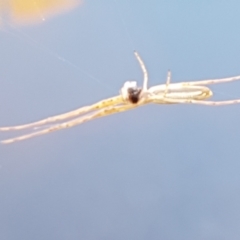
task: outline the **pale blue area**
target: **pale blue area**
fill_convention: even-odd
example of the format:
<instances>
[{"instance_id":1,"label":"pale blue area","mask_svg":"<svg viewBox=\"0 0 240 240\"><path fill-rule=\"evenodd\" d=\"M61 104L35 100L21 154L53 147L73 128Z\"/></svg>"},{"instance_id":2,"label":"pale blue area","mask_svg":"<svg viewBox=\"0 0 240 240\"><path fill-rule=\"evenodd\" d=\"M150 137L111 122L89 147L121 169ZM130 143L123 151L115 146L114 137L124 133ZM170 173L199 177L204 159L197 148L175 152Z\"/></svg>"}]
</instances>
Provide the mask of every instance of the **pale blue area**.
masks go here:
<instances>
[{"instance_id":1,"label":"pale blue area","mask_svg":"<svg viewBox=\"0 0 240 240\"><path fill-rule=\"evenodd\" d=\"M0 240L75 240L79 239L140 240L214 240L238 240L240 235L240 105L217 107L186 105L157 106L153 105L100 119L66 130L10 145L0 145ZM83 6L67 14L56 17L43 24L29 27L10 26L6 24L0 32L0 126L20 124L71 110L117 94L125 80L136 79L142 84L142 73L133 54L134 49L138 50L145 62L149 71L151 85L164 83L168 69L172 70L173 82L240 75L240 2L228 0L192 1L163 0L141 1L132 0L112 1L86 1ZM240 83L213 86L217 99L230 99L240 97ZM14 135L1 132L0 138L4 139Z\"/></svg>"}]
</instances>

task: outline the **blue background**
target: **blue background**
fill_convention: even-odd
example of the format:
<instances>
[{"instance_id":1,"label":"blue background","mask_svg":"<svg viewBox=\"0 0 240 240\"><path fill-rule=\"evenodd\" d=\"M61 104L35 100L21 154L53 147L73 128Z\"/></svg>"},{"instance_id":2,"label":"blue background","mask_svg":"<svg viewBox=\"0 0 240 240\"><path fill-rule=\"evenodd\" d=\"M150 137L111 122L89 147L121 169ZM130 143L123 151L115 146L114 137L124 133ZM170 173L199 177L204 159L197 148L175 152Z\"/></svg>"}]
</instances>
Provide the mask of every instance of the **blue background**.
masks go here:
<instances>
[{"instance_id":1,"label":"blue background","mask_svg":"<svg viewBox=\"0 0 240 240\"><path fill-rule=\"evenodd\" d=\"M122 239L206 240L239 239L240 233L240 120L240 105L213 107L197 105L151 105L92 121L76 127L13 144L0 146L0 240L100 239ZM6 18L0 32L0 126L21 124L69 111L117 94L125 81L135 79L142 85L142 73L133 54L134 49L138 50L149 70L150 86L165 83L168 68L172 70L172 82L188 81L240 75L240 2L236 0L184 1L170 0L132 1L86 0L84 4L69 13L52 18L39 25L19 26ZM240 98L240 82L212 86L215 100ZM0 138L5 139L17 134L1 132Z\"/></svg>"}]
</instances>

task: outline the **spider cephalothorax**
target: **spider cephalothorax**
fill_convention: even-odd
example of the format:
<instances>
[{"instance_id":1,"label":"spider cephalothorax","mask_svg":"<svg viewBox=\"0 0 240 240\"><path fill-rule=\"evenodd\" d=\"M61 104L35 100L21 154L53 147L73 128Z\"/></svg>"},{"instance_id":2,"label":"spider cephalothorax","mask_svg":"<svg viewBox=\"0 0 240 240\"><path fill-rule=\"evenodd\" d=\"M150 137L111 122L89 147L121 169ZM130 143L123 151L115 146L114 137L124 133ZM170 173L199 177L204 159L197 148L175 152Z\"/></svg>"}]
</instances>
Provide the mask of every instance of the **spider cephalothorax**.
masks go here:
<instances>
[{"instance_id":1,"label":"spider cephalothorax","mask_svg":"<svg viewBox=\"0 0 240 240\"><path fill-rule=\"evenodd\" d=\"M130 81L126 82L125 83L120 92L124 100L124 101L129 102L134 104L138 103L141 97L142 89L137 87L137 83L135 82L128 82Z\"/></svg>"},{"instance_id":2,"label":"spider cephalothorax","mask_svg":"<svg viewBox=\"0 0 240 240\"><path fill-rule=\"evenodd\" d=\"M139 102L140 98L140 95L142 91L142 89L136 88L129 88L128 91L128 99L131 103L135 104Z\"/></svg>"}]
</instances>

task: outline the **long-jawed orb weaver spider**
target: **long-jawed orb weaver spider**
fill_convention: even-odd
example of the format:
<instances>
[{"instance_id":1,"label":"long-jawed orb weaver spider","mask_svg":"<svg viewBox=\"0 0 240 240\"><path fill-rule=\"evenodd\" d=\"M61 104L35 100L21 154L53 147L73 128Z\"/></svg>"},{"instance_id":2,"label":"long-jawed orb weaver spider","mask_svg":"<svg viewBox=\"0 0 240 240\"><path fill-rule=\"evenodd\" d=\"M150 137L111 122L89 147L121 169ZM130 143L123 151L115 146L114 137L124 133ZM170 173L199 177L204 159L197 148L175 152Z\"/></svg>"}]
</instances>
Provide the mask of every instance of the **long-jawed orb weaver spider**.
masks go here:
<instances>
[{"instance_id":1,"label":"long-jawed orb weaver spider","mask_svg":"<svg viewBox=\"0 0 240 240\"><path fill-rule=\"evenodd\" d=\"M148 88L148 73L144 63L139 54L135 51L134 53L136 58L139 63L143 73L143 88L138 87L135 81L126 81L120 91L120 95L100 101L92 105L83 107L66 113L46 118L42 120L22 125L6 127L1 127L0 131L7 131L29 129L34 130L31 133L1 141L1 143L7 144L45 134L55 131L71 127L101 117L108 116L108 115L125 111L151 103L160 104L177 104L182 103L193 104L201 104L211 106L219 106L240 103L240 99L221 101L207 101L205 100L212 96L212 91L204 85L216 84L235 81L236 80L240 80L240 76L218 79L195 81L176 83L170 83L171 77L170 70L168 73L166 83Z\"/></svg>"}]
</instances>

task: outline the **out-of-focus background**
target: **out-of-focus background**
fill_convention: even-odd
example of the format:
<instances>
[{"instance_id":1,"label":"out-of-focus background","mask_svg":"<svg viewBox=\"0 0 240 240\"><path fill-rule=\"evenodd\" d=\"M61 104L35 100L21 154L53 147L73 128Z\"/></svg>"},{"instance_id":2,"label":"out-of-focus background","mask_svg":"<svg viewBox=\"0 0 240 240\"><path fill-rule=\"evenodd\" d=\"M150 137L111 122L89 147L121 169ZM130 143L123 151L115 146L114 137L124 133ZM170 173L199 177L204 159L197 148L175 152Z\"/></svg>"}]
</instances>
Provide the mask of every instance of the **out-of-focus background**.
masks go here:
<instances>
[{"instance_id":1,"label":"out-of-focus background","mask_svg":"<svg viewBox=\"0 0 240 240\"><path fill-rule=\"evenodd\" d=\"M186 240L239 239L240 197L240 105L213 107L197 105L151 105L131 111L96 120L65 130L9 145L0 145L0 239L6 240L99 239L143 239ZM35 5L29 5L29 1L5 0L0 6L0 126L22 124L71 110L117 94L125 81L135 79L142 85L142 73L133 54L135 48L140 53L149 71L150 85L165 83L167 70L171 69L173 82L188 81L240 75L240 29L239 0L220 1L214 0L191 1L163 0L139 1L135 0L105 1L32 1ZM215 100L240 98L240 82L212 86ZM17 134L1 132L0 139L6 139Z\"/></svg>"}]
</instances>

